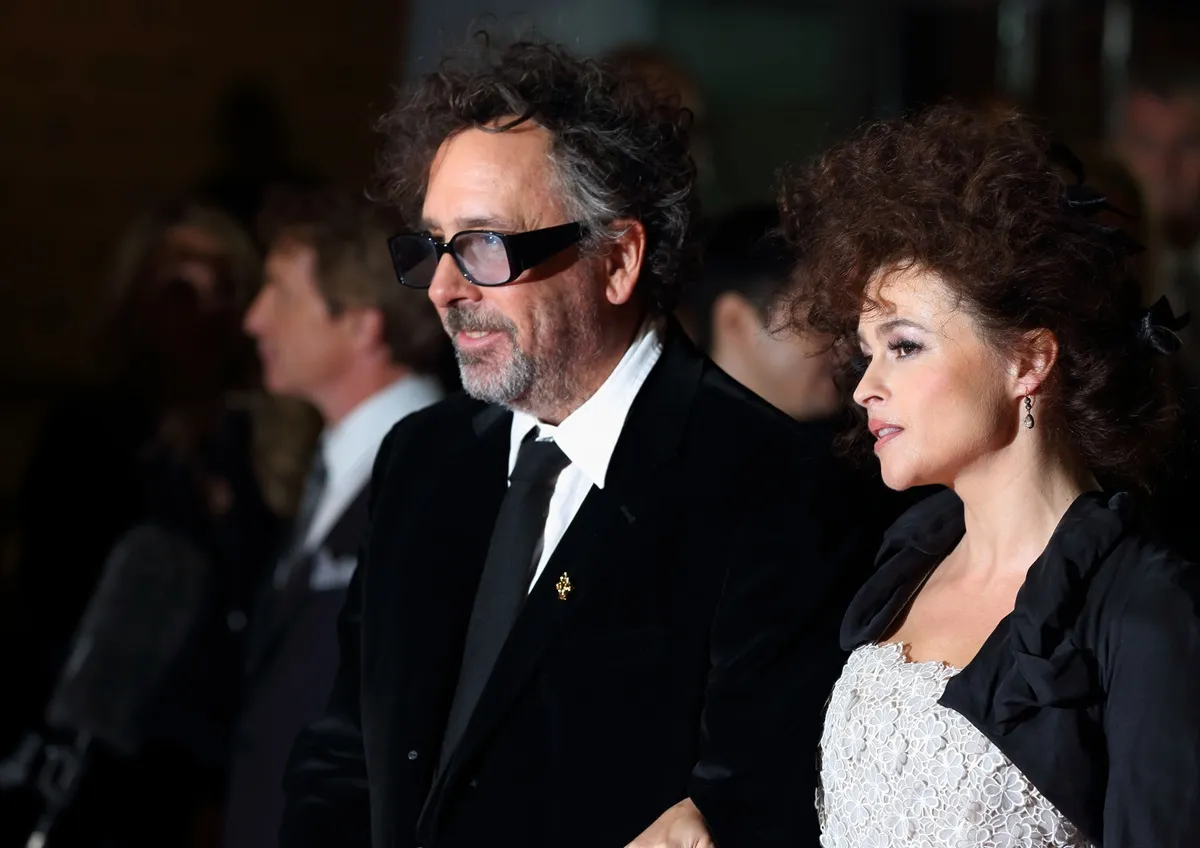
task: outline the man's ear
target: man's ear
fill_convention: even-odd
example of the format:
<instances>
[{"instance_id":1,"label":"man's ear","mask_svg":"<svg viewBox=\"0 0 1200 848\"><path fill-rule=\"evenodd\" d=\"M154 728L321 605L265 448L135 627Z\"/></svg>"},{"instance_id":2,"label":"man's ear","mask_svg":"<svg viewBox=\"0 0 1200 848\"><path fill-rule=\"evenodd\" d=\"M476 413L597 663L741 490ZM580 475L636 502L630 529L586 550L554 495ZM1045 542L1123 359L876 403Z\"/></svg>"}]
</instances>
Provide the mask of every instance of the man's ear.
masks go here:
<instances>
[{"instance_id":1,"label":"man's ear","mask_svg":"<svg viewBox=\"0 0 1200 848\"><path fill-rule=\"evenodd\" d=\"M384 322L382 313L378 308L370 307L357 307L346 309L342 316L346 324L353 347L357 350L368 350L382 343L384 336Z\"/></svg>"},{"instance_id":2,"label":"man's ear","mask_svg":"<svg viewBox=\"0 0 1200 848\"><path fill-rule=\"evenodd\" d=\"M725 291L719 295L713 303L711 325L713 349L733 343L739 343L758 332L761 328L757 309L747 298L734 291Z\"/></svg>"},{"instance_id":3,"label":"man's ear","mask_svg":"<svg viewBox=\"0 0 1200 848\"><path fill-rule=\"evenodd\" d=\"M609 226L620 235L612 242L604 256L606 277L607 281L605 291L608 301L614 305L622 305L630 301L633 296L645 256L646 240L645 228L639 220L616 220Z\"/></svg>"}]
</instances>

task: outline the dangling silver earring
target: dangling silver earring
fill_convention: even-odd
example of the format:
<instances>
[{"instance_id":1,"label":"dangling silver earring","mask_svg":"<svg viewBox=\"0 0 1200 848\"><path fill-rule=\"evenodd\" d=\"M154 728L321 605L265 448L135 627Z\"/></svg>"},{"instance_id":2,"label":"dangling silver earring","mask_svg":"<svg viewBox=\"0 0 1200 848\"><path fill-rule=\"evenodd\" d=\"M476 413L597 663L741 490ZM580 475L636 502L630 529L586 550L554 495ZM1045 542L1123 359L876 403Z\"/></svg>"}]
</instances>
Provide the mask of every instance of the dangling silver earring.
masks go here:
<instances>
[{"instance_id":1,"label":"dangling silver earring","mask_svg":"<svg viewBox=\"0 0 1200 848\"><path fill-rule=\"evenodd\" d=\"M1026 414L1023 420L1024 426L1028 429L1032 429L1035 425L1035 421L1031 413L1033 402L1030 396L1026 396L1024 399L1024 403Z\"/></svg>"}]
</instances>

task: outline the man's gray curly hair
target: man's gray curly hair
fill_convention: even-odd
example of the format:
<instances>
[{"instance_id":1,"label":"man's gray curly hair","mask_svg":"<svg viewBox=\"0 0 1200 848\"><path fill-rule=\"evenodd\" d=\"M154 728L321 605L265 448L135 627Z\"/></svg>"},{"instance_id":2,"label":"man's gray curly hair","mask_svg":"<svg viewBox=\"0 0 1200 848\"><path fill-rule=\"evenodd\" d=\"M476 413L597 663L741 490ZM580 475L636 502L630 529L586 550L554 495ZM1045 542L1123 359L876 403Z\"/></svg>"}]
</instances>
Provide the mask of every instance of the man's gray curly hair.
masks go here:
<instances>
[{"instance_id":1,"label":"man's gray curly hair","mask_svg":"<svg viewBox=\"0 0 1200 848\"><path fill-rule=\"evenodd\" d=\"M552 134L552 158L567 214L587 227L582 249L594 250L622 235L613 222L637 219L646 231L646 252L637 291L649 313L664 314L675 308L682 285L693 277L698 261L696 230L699 211L695 188L695 168L689 153L691 115L674 98L605 63L574 58L558 45L522 40L498 51L488 46L446 59L437 70L421 78L378 123L389 140L381 162L382 195L402 209L410 220L419 220L432 158L445 139L470 127L504 131L530 120Z\"/></svg>"}]
</instances>

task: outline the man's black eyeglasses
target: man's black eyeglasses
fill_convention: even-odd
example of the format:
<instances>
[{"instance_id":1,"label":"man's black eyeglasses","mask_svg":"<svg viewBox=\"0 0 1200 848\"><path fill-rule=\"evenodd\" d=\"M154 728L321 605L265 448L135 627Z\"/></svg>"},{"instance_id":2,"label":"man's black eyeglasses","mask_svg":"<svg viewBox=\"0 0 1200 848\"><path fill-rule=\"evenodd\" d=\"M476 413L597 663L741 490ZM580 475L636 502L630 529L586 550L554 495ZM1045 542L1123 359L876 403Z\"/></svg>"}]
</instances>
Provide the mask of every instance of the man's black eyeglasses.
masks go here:
<instances>
[{"instance_id":1,"label":"man's black eyeglasses","mask_svg":"<svg viewBox=\"0 0 1200 848\"><path fill-rule=\"evenodd\" d=\"M580 223L574 222L516 234L507 234L484 230L468 230L459 232L444 243L428 233L403 233L390 237L388 243L395 271L400 283L414 289L430 288L438 264L445 253L449 252L463 276L473 284L481 286L499 286L512 282L526 270L537 266L579 241L585 230Z\"/></svg>"}]
</instances>

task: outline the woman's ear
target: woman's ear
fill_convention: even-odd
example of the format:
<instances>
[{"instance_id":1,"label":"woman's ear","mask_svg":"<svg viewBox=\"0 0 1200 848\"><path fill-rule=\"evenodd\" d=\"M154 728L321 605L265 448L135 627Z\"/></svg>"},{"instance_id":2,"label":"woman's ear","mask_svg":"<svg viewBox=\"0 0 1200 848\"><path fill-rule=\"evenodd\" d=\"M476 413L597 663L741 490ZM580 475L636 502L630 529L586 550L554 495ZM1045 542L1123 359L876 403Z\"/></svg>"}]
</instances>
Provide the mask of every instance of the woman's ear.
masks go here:
<instances>
[{"instance_id":1,"label":"woman's ear","mask_svg":"<svg viewBox=\"0 0 1200 848\"><path fill-rule=\"evenodd\" d=\"M605 269L607 277L606 296L609 302L614 305L626 304L632 297L640 274L646 247L646 232L641 222L636 220L616 220L610 225L614 231L620 233L619 237L611 243L605 257Z\"/></svg>"},{"instance_id":2,"label":"woman's ear","mask_svg":"<svg viewBox=\"0 0 1200 848\"><path fill-rule=\"evenodd\" d=\"M1057 360L1059 349L1057 338L1050 330L1042 328L1025 334L1021 341L1018 357L1009 372L1013 377L1013 394L1017 397L1035 396L1049 375Z\"/></svg>"}]
</instances>

